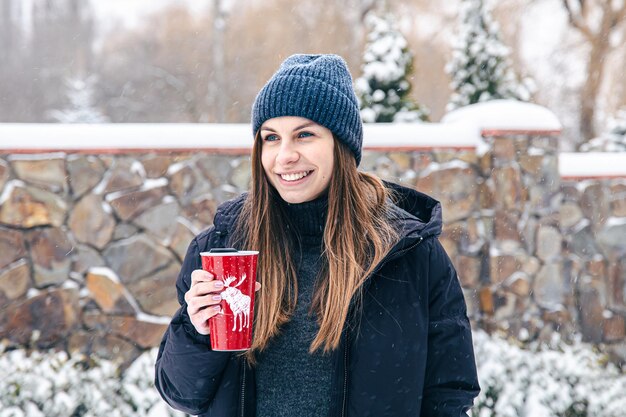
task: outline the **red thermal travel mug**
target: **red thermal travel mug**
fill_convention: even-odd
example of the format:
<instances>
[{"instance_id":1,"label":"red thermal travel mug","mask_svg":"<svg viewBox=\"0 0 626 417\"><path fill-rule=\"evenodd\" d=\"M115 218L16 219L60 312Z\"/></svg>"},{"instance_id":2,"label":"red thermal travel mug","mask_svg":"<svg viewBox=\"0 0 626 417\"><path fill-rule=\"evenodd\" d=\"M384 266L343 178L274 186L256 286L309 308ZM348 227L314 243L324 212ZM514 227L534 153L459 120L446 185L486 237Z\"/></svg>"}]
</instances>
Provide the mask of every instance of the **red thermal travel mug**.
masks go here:
<instances>
[{"instance_id":1,"label":"red thermal travel mug","mask_svg":"<svg viewBox=\"0 0 626 417\"><path fill-rule=\"evenodd\" d=\"M255 293L256 271L258 255L258 251L239 251L228 248L221 248L201 253L202 268L211 273L218 279L224 282L224 289L221 293L222 299L220 303L221 312L209 319L209 327L211 346L214 351L237 351L246 350L251 348Z\"/></svg>"}]
</instances>

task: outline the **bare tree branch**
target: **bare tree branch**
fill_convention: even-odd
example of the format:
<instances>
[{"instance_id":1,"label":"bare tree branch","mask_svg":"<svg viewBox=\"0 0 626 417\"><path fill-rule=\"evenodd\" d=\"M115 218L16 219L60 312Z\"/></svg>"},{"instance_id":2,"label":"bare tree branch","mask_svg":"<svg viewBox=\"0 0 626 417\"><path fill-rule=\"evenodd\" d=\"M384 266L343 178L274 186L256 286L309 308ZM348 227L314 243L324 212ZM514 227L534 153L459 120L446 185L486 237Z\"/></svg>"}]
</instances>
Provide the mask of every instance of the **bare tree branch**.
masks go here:
<instances>
[{"instance_id":1,"label":"bare tree branch","mask_svg":"<svg viewBox=\"0 0 626 417\"><path fill-rule=\"evenodd\" d=\"M612 8L614 14L611 23L611 28L618 26L618 25L626 20L626 1L622 1L621 4L621 8L620 8L616 10Z\"/></svg>"},{"instance_id":2,"label":"bare tree branch","mask_svg":"<svg viewBox=\"0 0 626 417\"><path fill-rule=\"evenodd\" d=\"M572 26L577 29L582 33L584 37L590 41L594 40L593 39L593 34L589 26L583 19L583 13L580 15L576 15L570 4L568 0L561 0L568 14L568 18ZM585 7L585 0L579 0L579 4L582 12Z\"/></svg>"}]
</instances>

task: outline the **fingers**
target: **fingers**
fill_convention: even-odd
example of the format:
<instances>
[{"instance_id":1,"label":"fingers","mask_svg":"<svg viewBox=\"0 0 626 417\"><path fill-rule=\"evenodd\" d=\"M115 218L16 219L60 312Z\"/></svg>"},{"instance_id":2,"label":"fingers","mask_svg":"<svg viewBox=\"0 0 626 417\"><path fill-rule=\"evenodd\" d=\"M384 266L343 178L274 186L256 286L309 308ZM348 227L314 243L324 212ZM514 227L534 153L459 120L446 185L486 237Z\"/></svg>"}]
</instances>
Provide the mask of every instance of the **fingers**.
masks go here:
<instances>
[{"instance_id":1,"label":"fingers","mask_svg":"<svg viewBox=\"0 0 626 417\"><path fill-rule=\"evenodd\" d=\"M207 282L215 279L214 275L207 271L200 269L198 269L191 272L191 286L199 282Z\"/></svg>"},{"instance_id":2,"label":"fingers","mask_svg":"<svg viewBox=\"0 0 626 417\"><path fill-rule=\"evenodd\" d=\"M190 315L191 321L195 328L198 333L204 335L209 335L209 324L208 320L212 317L216 315L221 311L221 307L218 305L207 307L199 311L195 315Z\"/></svg>"},{"instance_id":3,"label":"fingers","mask_svg":"<svg viewBox=\"0 0 626 417\"><path fill-rule=\"evenodd\" d=\"M207 295L201 296L197 296L189 295L190 293L189 291L185 296L187 304L187 311L190 316L194 315L200 311L212 306L219 305L222 299L221 295L217 293L210 293Z\"/></svg>"}]
</instances>

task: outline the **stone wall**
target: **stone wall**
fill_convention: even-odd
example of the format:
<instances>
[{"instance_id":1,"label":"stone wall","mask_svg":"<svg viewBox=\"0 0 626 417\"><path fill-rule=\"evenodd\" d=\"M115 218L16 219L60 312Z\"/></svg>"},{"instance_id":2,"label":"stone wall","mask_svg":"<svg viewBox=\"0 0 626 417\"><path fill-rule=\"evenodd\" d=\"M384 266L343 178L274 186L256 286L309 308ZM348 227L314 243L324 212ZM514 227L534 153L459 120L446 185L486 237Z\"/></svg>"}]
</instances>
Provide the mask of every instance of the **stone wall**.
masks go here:
<instances>
[{"instance_id":1,"label":"stone wall","mask_svg":"<svg viewBox=\"0 0 626 417\"><path fill-rule=\"evenodd\" d=\"M0 337L6 344L43 349L53 347L93 354L128 362L145 349L158 345L168 319L178 306L173 285L187 246L192 236L210 224L217 205L247 189L250 176L249 155L180 152L164 154L64 154L0 155ZM549 339L556 331L566 337L581 333L586 340L608 344L617 359L626 357L624 291L626 272L626 179L571 181L561 180L558 169L557 136L515 135L486 137L488 152L479 155L474 149L366 150L360 168L433 195L443 202L445 228L441 239L459 272L473 322L487 330L502 329L520 340Z\"/></svg>"}]
</instances>

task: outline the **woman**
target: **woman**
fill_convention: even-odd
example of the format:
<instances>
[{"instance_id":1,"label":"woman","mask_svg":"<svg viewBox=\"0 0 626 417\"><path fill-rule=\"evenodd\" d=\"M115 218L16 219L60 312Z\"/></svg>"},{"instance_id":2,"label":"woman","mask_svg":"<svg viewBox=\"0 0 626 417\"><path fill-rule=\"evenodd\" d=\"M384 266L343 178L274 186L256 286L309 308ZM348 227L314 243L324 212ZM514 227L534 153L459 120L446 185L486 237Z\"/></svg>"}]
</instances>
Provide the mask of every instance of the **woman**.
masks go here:
<instances>
[{"instance_id":1,"label":"woman","mask_svg":"<svg viewBox=\"0 0 626 417\"><path fill-rule=\"evenodd\" d=\"M362 126L351 77L344 60L334 55L295 55L288 58L258 94L252 110L252 124L255 140L252 152L252 191L220 206L212 227L191 242L177 282L180 307L164 336L156 363L156 386L163 397L173 408L204 416L463 416L479 391L466 308L455 270L437 239L442 227L440 203L414 190L381 181L374 176L357 171L362 149ZM199 253L216 246L260 250L257 277L263 290L257 295L252 348L244 354L211 351L206 320L219 312L220 282L201 269Z\"/></svg>"}]
</instances>

